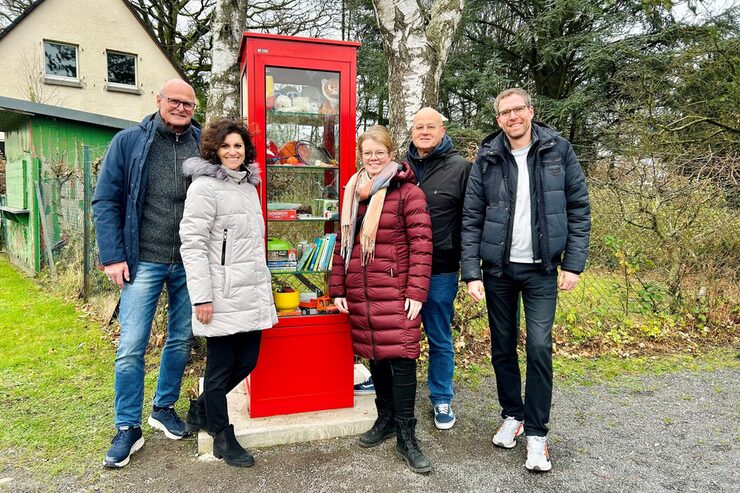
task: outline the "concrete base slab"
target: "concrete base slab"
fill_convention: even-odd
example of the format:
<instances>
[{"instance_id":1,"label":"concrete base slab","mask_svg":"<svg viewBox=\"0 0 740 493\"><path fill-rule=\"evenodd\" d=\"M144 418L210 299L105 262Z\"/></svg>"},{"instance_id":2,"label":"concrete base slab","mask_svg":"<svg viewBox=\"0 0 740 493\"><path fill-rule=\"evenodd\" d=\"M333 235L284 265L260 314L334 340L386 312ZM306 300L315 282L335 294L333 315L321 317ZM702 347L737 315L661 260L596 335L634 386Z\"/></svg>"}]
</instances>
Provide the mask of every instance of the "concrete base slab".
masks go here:
<instances>
[{"instance_id":1,"label":"concrete base slab","mask_svg":"<svg viewBox=\"0 0 740 493\"><path fill-rule=\"evenodd\" d=\"M248 411L248 395L243 391L243 386L239 384L227 397L230 421L234 425L236 438L243 447L252 448L294 443L345 436L358 435L371 428L377 416L374 402L375 394L355 396L353 408L347 408L250 419ZM213 438L201 430L198 434L198 455L213 454Z\"/></svg>"}]
</instances>

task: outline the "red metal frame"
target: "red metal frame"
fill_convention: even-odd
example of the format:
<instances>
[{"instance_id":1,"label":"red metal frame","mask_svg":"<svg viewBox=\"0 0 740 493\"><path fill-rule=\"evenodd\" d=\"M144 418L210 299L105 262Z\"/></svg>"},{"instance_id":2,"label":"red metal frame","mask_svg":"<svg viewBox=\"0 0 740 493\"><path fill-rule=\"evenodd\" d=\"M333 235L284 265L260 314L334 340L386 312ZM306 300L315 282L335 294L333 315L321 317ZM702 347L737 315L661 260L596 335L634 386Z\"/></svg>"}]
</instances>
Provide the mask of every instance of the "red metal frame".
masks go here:
<instances>
[{"instance_id":1,"label":"red metal frame","mask_svg":"<svg viewBox=\"0 0 740 493\"><path fill-rule=\"evenodd\" d=\"M347 316L342 314L287 317L281 318L275 328L264 331L258 364L247 381L250 403L250 417L257 417L353 406L353 357ZM266 150L264 145L266 124L265 89L265 69L271 67L337 72L340 79L339 128L340 204L345 183L355 171L356 95L356 51L360 43L284 36L245 32L240 46L241 92L243 105L242 114L247 122L257 149L257 162L261 166L262 176L266 176ZM261 184L263 214L266 218L266 179Z\"/></svg>"}]
</instances>

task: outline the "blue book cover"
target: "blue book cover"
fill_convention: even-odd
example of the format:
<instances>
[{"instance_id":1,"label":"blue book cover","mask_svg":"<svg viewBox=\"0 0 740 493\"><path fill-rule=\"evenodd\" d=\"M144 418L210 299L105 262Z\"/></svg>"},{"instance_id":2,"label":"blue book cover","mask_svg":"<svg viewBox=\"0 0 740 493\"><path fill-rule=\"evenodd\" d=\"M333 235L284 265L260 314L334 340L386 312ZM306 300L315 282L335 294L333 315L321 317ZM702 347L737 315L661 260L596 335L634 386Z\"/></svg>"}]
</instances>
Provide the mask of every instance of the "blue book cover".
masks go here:
<instances>
[{"instance_id":1,"label":"blue book cover","mask_svg":"<svg viewBox=\"0 0 740 493\"><path fill-rule=\"evenodd\" d=\"M308 266L307 270L312 271L317 271L318 261L320 257L323 244L324 243L322 238L316 238L315 241L316 246L309 262L309 266Z\"/></svg>"},{"instance_id":2,"label":"blue book cover","mask_svg":"<svg viewBox=\"0 0 740 493\"><path fill-rule=\"evenodd\" d=\"M329 269L330 261L333 255L334 247L336 239L336 233L331 233L326 235L325 236L326 248L321 262L320 269L324 271Z\"/></svg>"}]
</instances>

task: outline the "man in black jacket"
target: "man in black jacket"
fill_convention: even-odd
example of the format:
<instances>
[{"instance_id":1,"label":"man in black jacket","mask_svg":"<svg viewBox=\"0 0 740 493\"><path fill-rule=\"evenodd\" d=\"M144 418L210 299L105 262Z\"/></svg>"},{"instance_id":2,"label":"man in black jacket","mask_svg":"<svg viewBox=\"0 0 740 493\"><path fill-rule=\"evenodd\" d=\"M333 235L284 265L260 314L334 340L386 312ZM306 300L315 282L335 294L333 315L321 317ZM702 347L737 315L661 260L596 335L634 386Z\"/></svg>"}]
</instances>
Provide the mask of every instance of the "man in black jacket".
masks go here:
<instances>
[{"instance_id":1,"label":"man in black jacket","mask_svg":"<svg viewBox=\"0 0 740 493\"><path fill-rule=\"evenodd\" d=\"M428 297L421 310L421 315L429 346L428 385L435 416L435 426L439 429L451 429L457 419L451 407L453 395L454 354L451 327L455 299L458 288L458 275L461 252L461 237L462 211L467 181L472 165L454 149L450 137L445 134L444 117L434 109L426 107L419 110L414 116L411 132L412 139L406 158L415 173L418 185L425 193L432 222L433 242L433 264Z\"/></svg>"},{"instance_id":2,"label":"man in black jacket","mask_svg":"<svg viewBox=\"0 0 740 493\"><path fill-rule=\"evenodd\" d=\"M527 469L535 471L551 470L546 437L552 396L552 351L551 332L555 313L558 289L571 290L577 282L586 262L590 230L590 206L584 176L570 143L547 126L532 122L534 112L529 95L522 89L514 88L503 91L496 99L497 122L502 129L484 139L471 172L465 199L462 238L462 278L467 284L468 294L476 301L486 298L491 335L492 357L503 421L493 439L495 446L513 449L518 435L525 433L527 437ZM521 395L521 382L517 353L518 329L517 309L520 293L523 300L527 329L526 347L527 361L525 399Z\"/></svg>"}]
</instances>

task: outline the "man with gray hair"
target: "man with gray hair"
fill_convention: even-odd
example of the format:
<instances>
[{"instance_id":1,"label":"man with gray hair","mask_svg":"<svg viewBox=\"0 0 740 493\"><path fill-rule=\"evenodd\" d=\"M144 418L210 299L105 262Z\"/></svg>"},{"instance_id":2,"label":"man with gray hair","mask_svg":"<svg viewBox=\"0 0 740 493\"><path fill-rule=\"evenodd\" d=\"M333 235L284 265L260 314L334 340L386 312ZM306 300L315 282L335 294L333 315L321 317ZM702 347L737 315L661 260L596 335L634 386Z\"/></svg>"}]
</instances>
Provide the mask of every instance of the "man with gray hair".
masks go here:
<instances>
[{"instance_id":1,"label":"man with gray hair","mask_svg":"<svg viewBox=\"0 0 740 493\"><path fill-rule=\"evenodd\" d=\"M483 140L471 173L465 199L462 239L462 279L467 282L467 292L476 303L485 297L491 333L491 352L503 422L492 439L494 445L508 449L515 447L517 437L525 432L527 440L526 468L533 471L548 471L552 468L546 439L552 396L552 332L558 290L572 290L586 264L590 231L590 206L584 175L570 143L548 126L533 122L534 112L529 94L520 88L504 90L496 99L497 121L501 129ZM517 311L520 294L523 301L526 324L526 376L525 397L522 401L517 349L519 334Z\"/></svg>"},{"instance_id":2,"label":"man with gray hair","mask_svg":"<svg viewBox=\"0 0 740 493\"><path fill-rule=\"evenodd\" d=\"M471 165L454 147L451 139L446 133L444 122L446 118L433 108L426 107L419 110L413 117L410 143L406 158L415 174L418 185L425 193L432 222L433 242L432 272L427 300L422 307L421 316L429 347L428 375L427 382L434 413L434 422L437 429L446 430L452 428L457 420L451 406L453 395L454 351L451 325L454 313L454 302L458 289L458 273L460 264L462 215L466 187Z\"/></svg>"},{"instance_id":3,"label":"man with gray hair","mask_svg":"<svg viewBox=\"0 0 740 493\"><path fill-rule=\"evenodd\" d=\"M173 409L179 397L182 377L192 346L191 307L180 251L179 223L182 218L188 181L181 171L183 160L199 155L200 128L192 120L195 103L194 89L183 80L173 79L164 83L156 97L157 112L147 116L137 125L122 131L113 138L103 161L92 203L100 261L109 280L120 288L120 338L115 361L115 425L117 432L103 462L105 467L122 468L129 462L130 455L144 446L141 423L145 376L144 357L158 300L165 284L168 296L168 318L167 337L162 352L158 382L148 423L173 440L187 436L189 430Z\"/></svg>"}]
</instances>

